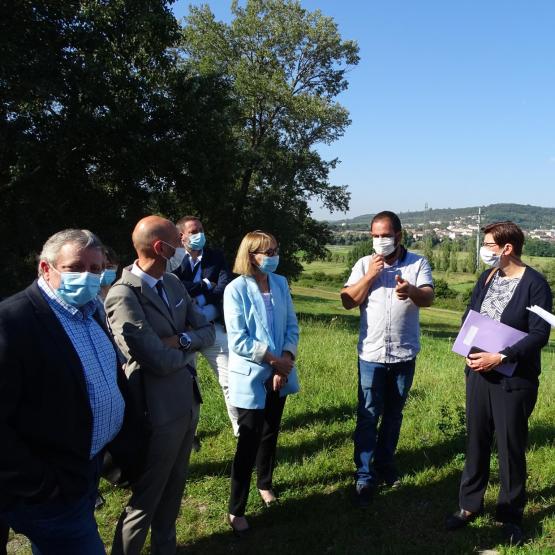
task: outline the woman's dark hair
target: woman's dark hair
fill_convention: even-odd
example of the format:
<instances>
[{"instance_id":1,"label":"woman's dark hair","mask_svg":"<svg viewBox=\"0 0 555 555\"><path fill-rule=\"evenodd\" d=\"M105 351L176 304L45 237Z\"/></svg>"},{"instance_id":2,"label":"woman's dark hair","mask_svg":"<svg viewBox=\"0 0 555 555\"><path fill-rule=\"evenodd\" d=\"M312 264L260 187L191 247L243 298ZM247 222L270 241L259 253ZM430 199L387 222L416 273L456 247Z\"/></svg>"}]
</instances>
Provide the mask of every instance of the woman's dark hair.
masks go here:
<instances>
[{"instance_id":1,"label":"woman's dark hair","mask_svg":"<svg viewBox=\"0 0 555 555\"><path fill-rule=\"evenodd\" d=\"M499 246L503 246L509 242L513 247L514 252L517 256L521 256L525 238L523 232L520 227L511 221L503 221L486 225L482 229L483 235L490 233L492 236L495 243Z\"/></svg>"}]
</instances>

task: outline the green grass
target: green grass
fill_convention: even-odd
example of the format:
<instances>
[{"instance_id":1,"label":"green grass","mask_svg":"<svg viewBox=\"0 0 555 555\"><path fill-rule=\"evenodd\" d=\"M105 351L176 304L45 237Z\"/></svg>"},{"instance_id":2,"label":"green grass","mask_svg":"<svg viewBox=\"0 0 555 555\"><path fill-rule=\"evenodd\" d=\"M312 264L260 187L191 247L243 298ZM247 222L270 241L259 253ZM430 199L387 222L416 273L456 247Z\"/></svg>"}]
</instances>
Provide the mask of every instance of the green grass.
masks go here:
<instances>
[{"instance_id":1,"label":"green grass","mask_svg":"<svg viewBox=\"0 0 555 555\"><path fill-rule=\"evenodd\" d=\"M538 402L530 423L529 476L529 503L524 517L529 540L525 547L509 549L500 545L501 535L491 516L498 490L497 459L492 459L491 484L486 497L486 515L458 533L448 533L442 528L445 515L456 509L458 485L464 461L464 381L462 360L450 350L460 322L460 312L432 308L422 310L422 350L418 358L416 376L405 410L405 417L398 449L398 463L404 475L399 490L381 490L367 511L358 510L352 506L353 463L352 458L356 400L356 350L359 310L347 312L341 307L337 289L294 287L294 300L301 328L298 362L302 391L287 401L279 442L275 484L281 498L280 505L265 510L253 485L247 511L252 530L249 539L235 540L224 521L229 491L229 473L235 446L218 383L203 361L199 369L205 399L199 429L203 449L192 455L188 484L178 524L178 554L262 553L337 554L473 553L478 550L495 549L502 553L536 554L555 553L555 371L555 345L552 341L543 354L543 373ZM102 482L101 489L108 503L96 514L103 539L109 547L117 518L129 494ZM24 545L14 552L28 553Z\"/></svg>"},{"instance_id":2,"label":"green grass","mask_svg":"<svg viewBox=\"0 0 555 555\"><path fill-rule=\"evenodd\" d=\"M303 266L304 266L303 277L309 276L317 272L323 272L327 274L336 276L340 275L345 271L346 267L345 263L341 263L324 261L316 261L309 263L304 263Z\"/></svg>"},{"instance_id":3,"label":"green grass","mask_svg":"<svg viewBox=\"0 0 555 555\"><path fill-rule=\"evenodd\" d=\"M533 267L539 271L544 271L551 265L552 265L555 259L552 257L548 257L530 256L524 255L522 258L525 263Z\"/></svg>"},{"instance_id":4,"label":"green grass","mask_svg":"<svg viewBox=\"0 0 555 555\"><path fill-rule=\"evenodd\" d=\"M353 245L326 245L326 248L332 252L332 253L336 253L342 255L346 255L353 247Z\"/></svg>"},{"instance_id":5,"label":"green grass","mask_svg":"<svg viewBox=\"0 0 555 555\"><path fill-rule=\"evenodd\" d=\"M433 270L433 277L435 280L442 279L448 283L449 288L457 292L463 292L474 287L476 281L476 277L474 274L459 272L448 272Z\"/></svg>"}]
</instances>

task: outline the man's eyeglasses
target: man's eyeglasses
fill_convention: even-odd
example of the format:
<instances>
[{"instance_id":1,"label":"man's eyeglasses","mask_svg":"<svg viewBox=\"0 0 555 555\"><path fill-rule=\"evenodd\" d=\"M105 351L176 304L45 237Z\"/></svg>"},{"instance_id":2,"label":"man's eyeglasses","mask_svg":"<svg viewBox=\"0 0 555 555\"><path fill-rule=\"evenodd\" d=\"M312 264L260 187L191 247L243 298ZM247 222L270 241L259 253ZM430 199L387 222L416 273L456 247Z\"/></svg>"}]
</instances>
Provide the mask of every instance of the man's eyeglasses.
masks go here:
<instances>
[{"instance_id":1,"label":"man's eyeglasses","mask_svg":"<svg viewBox=\"0 0 555 555\"><path fill-rule=\"evenodd\" d=\"M263 254L269 257L271 257L275 256L279 254L279 247L275 247L277 248L268 248L267 250L263 251L253 251L252 254Z\"/></svg>"},{"instance_id":2,"label":"man's eyeglasses","mask_svg":"<svg viewBox=\"0 0 555 555\"><path fill-rule=\"evenodd\" d=\"M489 247L493 247L497 246L497 243L493 242L484 242L483 241L482 246Z\"/></svg>"}]
</instances>

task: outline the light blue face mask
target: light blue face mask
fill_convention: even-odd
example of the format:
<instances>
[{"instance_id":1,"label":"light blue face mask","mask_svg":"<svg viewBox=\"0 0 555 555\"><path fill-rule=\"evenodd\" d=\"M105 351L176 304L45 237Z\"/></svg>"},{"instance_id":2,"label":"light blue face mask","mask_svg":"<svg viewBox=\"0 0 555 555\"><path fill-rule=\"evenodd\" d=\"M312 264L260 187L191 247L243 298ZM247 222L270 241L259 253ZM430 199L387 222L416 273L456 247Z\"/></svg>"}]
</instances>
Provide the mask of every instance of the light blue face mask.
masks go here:
<instances>
[{"instance_id":1,"label":"light blue face mask","mask_svg":"<svg viewBox=\"0 0 555 555\"><path fill-rule=\"evenodd\" d=\"M264 256L262 263L258 267L262 272L267 273L271 273L275 272L278 266L279 262L279 255L271 256Z\"/></svg>"},{"instance_id":2,"label":"light blue face mask","mask_svg":"<svg viewBox=\"0 0 555 555\"><path fill-rule=\"evenodd\" d=\"M100 283L101 287L105 286L109 286L115 281L117 272L117 267L116 269L112 268L106 268L101 275Z\"/></svg>"},{"instance_id":3,"label":"light blue face mask","mask_svg":"<svg viewBox=\"0 0 555 555\"><path fill-rule=\"evenodd\" d=\"M88 272L60 272L61 278L61 282L59 287L55 291L58 296L69 305L79 308L83 306L95 298L98 294L100 290L100 275Z\"/></svg>"},{"instance_id":4,"label":"light blue face mask","mask_svg":"<svg viewBox=\"0 0 555 555\"><path fill-rule=\"evenodd\" d=\"M166 271L171 273L180 267L186 255L186 251L184 247L175 247L164 241L161 241L165 244L174 249L174 254L170 258L166 258L164 255L160 255L167 260L166 267Z\"/></svg>"},{"instance_id":5,"label":"light blue face mask","mask_svg":"<svg viewBox=\"0 0 555 555\"><path fill-rule=\"evenodd\" d=\"M206 241L205 236L203 232L198 232L200 233L190 235L188 239L187 245L190 250L202 250L205 245Z\"/></svg>"}]
</instances>

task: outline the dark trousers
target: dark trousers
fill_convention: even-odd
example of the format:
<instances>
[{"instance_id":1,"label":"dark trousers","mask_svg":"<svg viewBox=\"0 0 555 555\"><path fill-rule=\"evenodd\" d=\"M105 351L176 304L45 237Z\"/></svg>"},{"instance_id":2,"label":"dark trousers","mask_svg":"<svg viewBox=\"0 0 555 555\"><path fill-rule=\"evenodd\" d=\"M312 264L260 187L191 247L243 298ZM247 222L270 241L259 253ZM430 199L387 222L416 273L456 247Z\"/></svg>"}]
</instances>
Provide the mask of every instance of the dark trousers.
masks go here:
<instances>
[{"instance_id":1,"label":"dark trousers","mask_svg":"<svg viewBox=\"0 0 555 555\"><path fill-rule=\"evenodd\" d=\"M247 503L252 471L255 464L257 471L257 485L259 489L267 490L272 488L272 476L275 463L277 440L286 397L280 397L278 392L268 392L264 409L246 409L238 408L238 416L239 434L236 451L231 472L231 494L229 504L229 513L238 516L243 516Z\"/></svg>"},{"instance_id":2,"label":"dark trousers","mask_svg":"<svg viewBox=\"0 0 555 555\"><path fill-rule=\"evenodd\" d=\"M21 502L10 510L0 515L1 520L18 533L27 536L32 544L33 555L102 555L106 553L98 531L94 515L94 507L97 496L102 456L98 455L89 462L89 489L81 498L66 500L59 496L39 504L28 504Z\"/></svg>"},{"instance_id":3,"label":"dark trousers","mask_svg":"<svg viewBox=\"0 0 555 555\"><path fill-rule=\"evenodd\" d=\"M459 499L460 507L471 512L479 512L483 507L483 500L489 477L490 459L494 431L498 449L500 490L497 503L496 517L498 521L520 524L526 501L526 465L525 452L528 435L528 422L537 398L537 386L531 383L512 388L503 380L496 383L476 372L471 371L468 375L466 383L466 414L467 436L466 461L461 480Z\"/></svg>"},{"instance_id":4,"label":"dark trousers","mask_svg":"<svg viewBox=\"0 0 555 555\"><path fill-rule=\"evenodd\" d=\"M7 551L7 546L9 535L9 527L7 524L0 520L0 555L6 555Z\"/></svg>"}]
</instances>

